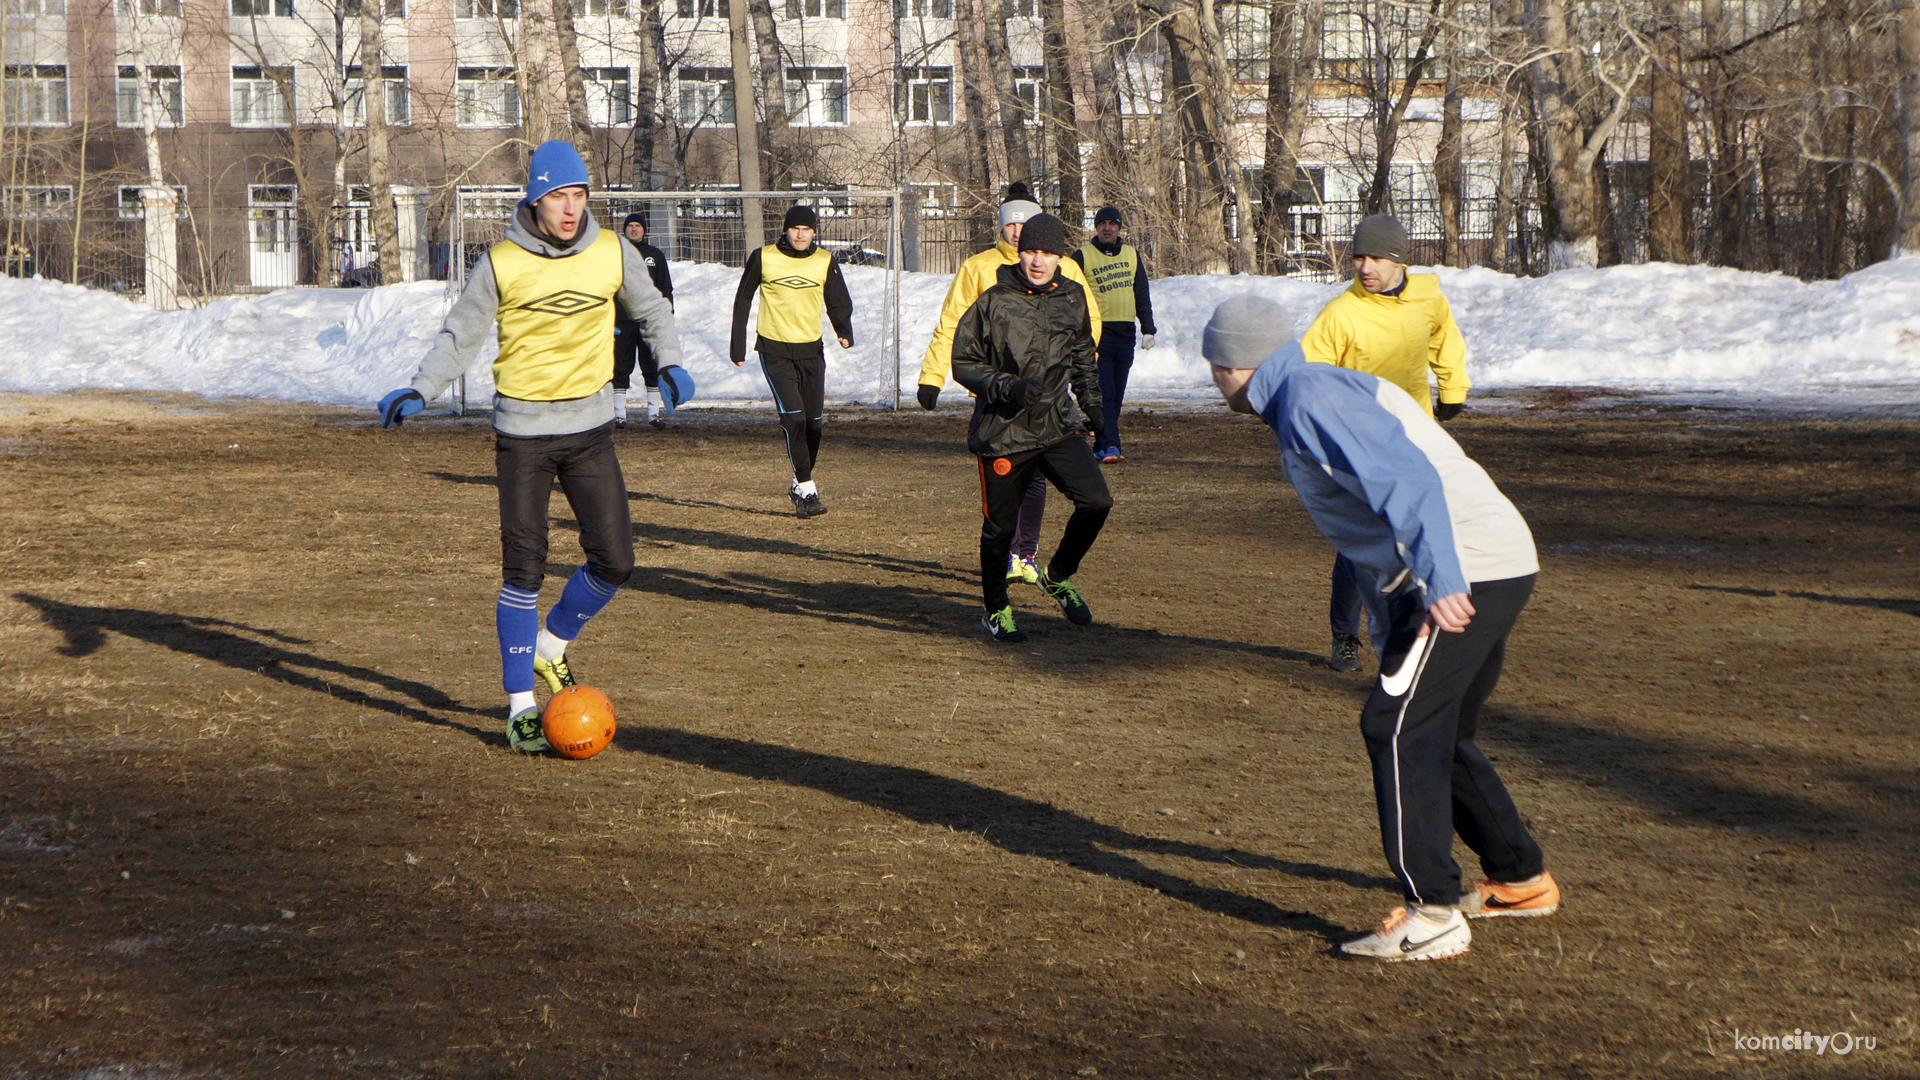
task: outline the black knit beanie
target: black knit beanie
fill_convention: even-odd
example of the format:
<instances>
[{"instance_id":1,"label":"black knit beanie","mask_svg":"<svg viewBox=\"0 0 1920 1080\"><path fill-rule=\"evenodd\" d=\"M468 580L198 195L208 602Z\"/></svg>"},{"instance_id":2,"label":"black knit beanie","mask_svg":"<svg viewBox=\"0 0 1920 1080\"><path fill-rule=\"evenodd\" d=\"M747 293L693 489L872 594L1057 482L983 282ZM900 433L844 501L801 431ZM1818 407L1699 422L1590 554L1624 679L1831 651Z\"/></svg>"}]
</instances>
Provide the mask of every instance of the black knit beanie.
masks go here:
<instances>
[{"instance_id":1,"label":"black knit beanie","mask_svg":"<svg viewBox=\"0 0 1920 1080\"><path fill-rule=\"evenodd\" d=\"M622 226L622 231L627 226L636 223L642 224L643 228L647 226L647 220L645 214L638 212L634 212L628 214L623 221Z\"/></svg>"},{"instance_id":2,"label":"black knit beanie","mask_svg":"<svg viewBox=\"0 0 1920 1080\"><path fill-rule=\"evenodd\" d=\"M798 227L805 227L817 230L819 225L816 213L812 207L803 205L795 205L787 211L783 223L782 230Z\"/></svg>"},{"instance_id":3,"label":"black knit beanie","mask_svg":"<svg viewBox=\"0 0 1920 1080\"><path fill-rule=\"evenodd\" d=\"M1409 261L1409 237L1403 225L1390 215L1378 214L1361 219L1356 228L1350 254L1355 257L1366 256L1385 259L1404 264Z\"/></svg>"},{"instance_id":4,"label":"black knit beanie","mask_svg":"<svg viewBox=\"0 0 1920 1080\"><path fill-rule=\"evenodd\" d=\"M1048 252L1065 257L1068 251L1066 228L1061 219L1049 213L1042 212L1027 219L1023 225L1018 245L1020 251L1032 250Z\"/></svg>"}]
</instances>

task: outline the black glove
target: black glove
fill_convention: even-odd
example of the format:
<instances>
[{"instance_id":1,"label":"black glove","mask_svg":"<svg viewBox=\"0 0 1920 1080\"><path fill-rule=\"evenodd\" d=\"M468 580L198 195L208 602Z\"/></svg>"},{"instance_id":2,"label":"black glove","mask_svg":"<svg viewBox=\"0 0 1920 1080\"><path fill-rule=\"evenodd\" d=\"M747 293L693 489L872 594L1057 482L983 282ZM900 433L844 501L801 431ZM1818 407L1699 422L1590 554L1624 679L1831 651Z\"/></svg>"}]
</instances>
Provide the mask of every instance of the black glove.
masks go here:
<instances>
[{"instance_id":1,"label":"black glove","mask_svg":"<svg viewBox=\"0 0 1920 1080\"><path fill-rule=\"evenodd\" d=\"M1107 445L1103 428L1090 423L1087 429L1092 441L1092 445L1096 453L1102 452Z\"/></svg>"},{"instance_id":2,"label":"black glove","mask_svg":"<svg viewBox=\"0 0 1920 1080\"><path fill-rule=\"evenodd\" d=\"M1041 384L1037 381L1026 377L1015 381L1008 389L1008 399L1017 406L1024 409L1030 405L1039 395L1041 391Z\"/></svg>"},{"instance_id":3,"label":"black glove","mask_svg":"<svg viewBox=\"0 0 1920 1080\"><path fill-rule=\"evenodd\" d=\"M1465 408L1465 403L1448 403L1442 402L1437 405L1435 414L1438 421L1444 422L1449 421L1461 414Z\"/></svg>"},{"instance_id":4,"label":"black glove","mask_svg":"<svg viewBox=\"0 0 1920 1080\"><path fill-rule=\"evenodd\" d=\"M925 410L934 410L942 387L925 384L920 384L917 389L918 404Z\"/></svg>"},{"instance_id":5,"label":"black glove","mask_svg":"<svg viewBox=\"0 0 1920 1080\"><path fill-rule=\"evenodd\" d=\"M381 427L386 428L400 425L406 417L418 414L425 409L425 400L417 391L410 389L402 389L393 391L384 396L376 407L379 414Z\"/></svg>"}]
</instances>

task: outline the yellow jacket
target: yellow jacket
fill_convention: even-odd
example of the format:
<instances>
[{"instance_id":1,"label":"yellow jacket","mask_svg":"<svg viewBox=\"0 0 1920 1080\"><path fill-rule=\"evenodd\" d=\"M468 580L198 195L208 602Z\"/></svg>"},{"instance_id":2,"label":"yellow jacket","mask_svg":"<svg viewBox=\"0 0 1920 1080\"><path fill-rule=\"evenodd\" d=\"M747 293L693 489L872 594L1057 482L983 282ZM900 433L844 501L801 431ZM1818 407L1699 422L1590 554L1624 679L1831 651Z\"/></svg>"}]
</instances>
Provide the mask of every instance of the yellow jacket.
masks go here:
<instances>
[{"instance_id":1,"label":"yellow jacket","mask_svg":"<svg viewBox=\"0 0 1920 1080\"><path fill-rule=\"evenodd\" d=\"M960 318L986 290L995 285L1000 267L1018 262L1018 252L1002 238L996 245L967 259L955 275L946 295L938 324L923 360L918 384L944 388L951 367L953 336ZM1088 287L1083 269L1070 258L1062 258L1059 273L1086 288L1093 340L1097 346L1101 335L1102 323L1095 294Z\"/></svg>"},{"instance_id":2,"label":"yellow jacket","mask_svg":"<svg viewBox=\"0 0 1920 1080\"><path fill-rule=\"evenodd\" d=\"M1435 373L1441 403L1464 403L1471 384L1464 367L1465 345L1435 275L1408 273L1404 289L1397 297L1368 293L1358 281L1326 305L1300 343L1306 359L1370 373L1403 387L1430 415L1434 410L1426 372Z\"/></svg>"}]
</instances>

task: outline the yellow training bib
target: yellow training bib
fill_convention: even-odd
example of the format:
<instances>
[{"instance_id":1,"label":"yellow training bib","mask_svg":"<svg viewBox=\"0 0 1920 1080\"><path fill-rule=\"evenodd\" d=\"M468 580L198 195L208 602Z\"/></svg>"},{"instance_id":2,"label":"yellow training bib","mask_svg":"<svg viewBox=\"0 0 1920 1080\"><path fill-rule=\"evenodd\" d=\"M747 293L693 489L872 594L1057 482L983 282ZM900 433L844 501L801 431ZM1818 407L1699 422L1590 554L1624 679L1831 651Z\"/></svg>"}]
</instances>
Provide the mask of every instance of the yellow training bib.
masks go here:
<instances>
[{"instance_id":1,"label":"yellow training bib","mask_svg":"<svg viewBox=\"0 0 1920 1080\"><path fill-rule=\"evenodd\" d=\"M499 298L498 315L500 353L492 368L496 387L501 394L522 400L543 401L568 400L590 396L612 379L611 356L617 295L623 282L622 240L613 232L601 230L593 243L577 254L557 259L536 255L507 240L492 246L489 256Z\"/></svg>"},{"instance_id":2,"label":"yellow training bib","mask_svg":"<svg viewBox=\"0 0 1920 1080\"><path fill-rule=\"evenodd\" d=\"M1095 295L1103 322L1131 323L1138 317L1133 286L1139 267L1138 253L1134 247L1123 244L1116 255L1108 256L1091 243L1087 243L1081 251L1088 283Z\"/></svg>"},{"instance_id":3,"label":"yellow training bib","mask_svg":"<svg viewBox=\"0 0 1920 1080\"><path fill-rule=\"evenodd\" d=\"M797 344L821 340L825 283L832 265L832 255L818 246L805 257L795 258L782 252L774 245L766 245L761 252L760 305L756 329L759 335L770 340Z\"/></svg>"}]
</instances>

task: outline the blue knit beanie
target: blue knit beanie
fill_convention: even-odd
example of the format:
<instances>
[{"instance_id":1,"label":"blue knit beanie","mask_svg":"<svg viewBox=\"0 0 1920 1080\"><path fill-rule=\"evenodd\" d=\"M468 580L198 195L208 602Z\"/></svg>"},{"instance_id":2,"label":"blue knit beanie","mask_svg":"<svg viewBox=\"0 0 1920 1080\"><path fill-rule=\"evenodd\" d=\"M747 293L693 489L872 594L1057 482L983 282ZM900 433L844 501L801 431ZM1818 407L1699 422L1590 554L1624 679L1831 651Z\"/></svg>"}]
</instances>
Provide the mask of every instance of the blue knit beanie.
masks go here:
<instances>
[{"instance_id":1,"label":"blue knit beanie","mask_svg":"<svg viewBox=\"0 0 1920 1080\"><path fill-rule=\"evenodd\" d=\"M530 204L556 189L571 186L589 187L590 180L586 165L572 145L563 140L549 140L536 148L531 158L525 197Z\"/></svg>"}]
</instances>

